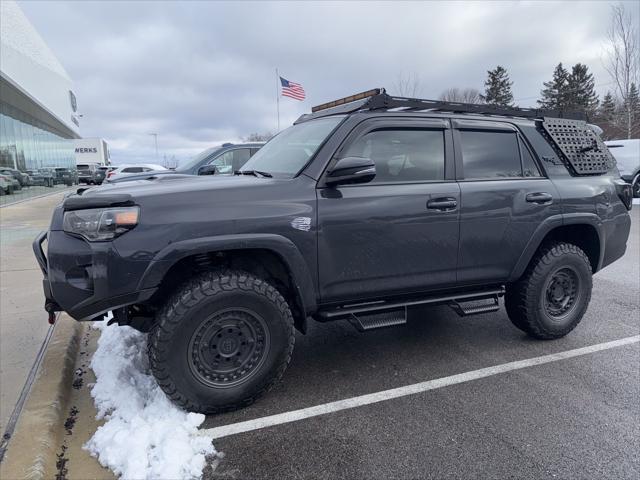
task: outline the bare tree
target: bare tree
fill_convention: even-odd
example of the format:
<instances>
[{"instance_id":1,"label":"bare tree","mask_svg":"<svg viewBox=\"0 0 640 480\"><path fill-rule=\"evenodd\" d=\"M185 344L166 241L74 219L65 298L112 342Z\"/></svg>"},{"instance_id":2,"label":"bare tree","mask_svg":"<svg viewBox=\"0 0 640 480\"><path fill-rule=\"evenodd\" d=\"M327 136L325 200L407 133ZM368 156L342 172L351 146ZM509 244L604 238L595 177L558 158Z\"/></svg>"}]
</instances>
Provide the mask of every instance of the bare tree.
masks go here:
<instances>
[{"instance_id":1,"label":"bare tree","mask_svg":"<svg viewBox=\"0 0 640 480\"><path fill-rule=\"evenodd\" d=\"M444 91L439 97L440 100L451 102L457 102L477 104L481 103L481 96L479 90L472 88L467 88L461 89L457 87L453 87Z\"/></svg>"},{"instance_id":2,"label":"bare tree","mask_svg":"<svg viewBox=\"0 0 640 480\"><path fill-rule=\"evenodd\" d=\"M271 139L274 135L274 134L270 132L266 132L262 133L254 132L243 138L243 141L248 142L265 142Z\"/></svg>"},{"instance_id":3,"label":"bare tree","mask_svg":"<svg viewBox=\"0 0 640 480\"><path fill-rule=\"evenodd\" d=\"M421 83L417 73L415 72L406 75L402 72L397 76L393 86L394 94L404 97L416 98L420 95L421 87Z\"/></svg>"},{"instance_id":4,"label":"bare tree","mask_svg":"<svg viewBox=\"0 0 640 480\"><path fill-rule=\"evenodd\" d=\"M640 120L636 118L633 106L630 100L633 84L638 85L640 65L640 49L637 26L630 13L626 11L624 5L620 4L612 6L611 24L608 33L608 61L605 67L612 78L615 85L616 94L620 99L623 106L623 115L622 122L627 138L631 138L634 128L634 124Z\"/></svg>"}]
</instances>

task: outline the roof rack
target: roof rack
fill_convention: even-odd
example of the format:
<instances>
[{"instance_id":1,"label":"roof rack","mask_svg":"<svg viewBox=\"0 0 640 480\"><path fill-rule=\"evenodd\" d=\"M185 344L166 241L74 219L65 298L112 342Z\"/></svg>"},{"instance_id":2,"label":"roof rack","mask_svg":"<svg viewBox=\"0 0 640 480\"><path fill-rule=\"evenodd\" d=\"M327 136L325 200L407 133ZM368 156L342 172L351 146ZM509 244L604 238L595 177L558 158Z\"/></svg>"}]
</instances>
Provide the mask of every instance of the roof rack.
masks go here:
<instances>
[{"instance_id":1,"label":"roof rack","mask_svg":"<svg viewBox=\"0 0 640 480\"><path fill-rule=\"evenodd\" d=\"M502 106L483 104L474 104L391 96L387 94L384 88L377 88L312 107L312 116L321 116L338 113L350 113L358 111L402 109L398 111L435 111L459 113L470 113L482 115L493 115L528 118L539 118L548 117L587 121L587 115L581 112L567 112L560 110L548 110Z\"/></svg>"}]
</instances>

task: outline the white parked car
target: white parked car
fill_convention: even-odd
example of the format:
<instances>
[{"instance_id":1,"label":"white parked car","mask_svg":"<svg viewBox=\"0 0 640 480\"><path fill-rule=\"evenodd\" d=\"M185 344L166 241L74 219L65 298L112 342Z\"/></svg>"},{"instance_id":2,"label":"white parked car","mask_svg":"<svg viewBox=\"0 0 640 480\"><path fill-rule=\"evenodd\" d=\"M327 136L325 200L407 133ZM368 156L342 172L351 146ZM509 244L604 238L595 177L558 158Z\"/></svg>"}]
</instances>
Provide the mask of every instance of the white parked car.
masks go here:
<instances>
[{"instance_id":1,"label":"white parked car","mask_svg":"<svg viewBox=\"0 0 640 480\"><path fill-rule=\"evenodd\" d=\"M160 165L154 164L128 164L126 165L122 165L116 166L116 168L108 172L106 180L109 183L117 178L122 178L131 175L156 171L165 171L168 169Z\"/></svg>"},{"instance_id":2,"label":"white parked car","mask_svg":"<svg viewBox=\"0 0 640 480\"><path fill-rule=\"evenodd\" d=\"M640 197L640 139L631 139L627 140L613 140L605 142L616 160L618 169L622 179L633 186L634 197Z\"/></svg>"}]
</instances>

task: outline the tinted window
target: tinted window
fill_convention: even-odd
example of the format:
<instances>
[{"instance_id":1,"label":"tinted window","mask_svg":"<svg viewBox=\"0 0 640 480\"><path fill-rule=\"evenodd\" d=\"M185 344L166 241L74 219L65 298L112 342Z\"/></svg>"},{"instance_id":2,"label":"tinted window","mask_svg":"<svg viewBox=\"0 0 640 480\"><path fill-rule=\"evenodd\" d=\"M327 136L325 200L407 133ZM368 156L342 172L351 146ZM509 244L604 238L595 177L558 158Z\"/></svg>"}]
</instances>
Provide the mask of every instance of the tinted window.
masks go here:
<instances>
[{"instance_id":1,"label":"tinted window","mask_svg":"<svg viewBox=\"0 0 640 480\"><path fill-rule=\"evenodd\" d=\"M522 171L517 135L510 132L484 131L461 131L464 179L478 179L501 178L522 177Z\"/></svg>"},{"instance_id":2,"label":"tinted window","mask_svg":"<svg viewBox=\"0 0 640 480\"><path fill-rule=\"evenodd\" d=\"M522 164L523 172L525 177L540 177L541 175L540 171L536 164L530 151L521 139L519 139L520 144L520 148L522 159Z\"/></svg>"},{"instance_id":3,"label":"tinted window","mask_svg":"<svg viewBox=\"0 0 640 480\"><path fill-rule=\"evenodd\" d=\"M143 172L143 168L141 167L129 167L122 169L122 172L125 173L138 173Z\"/></svg>"},{"instance_id":4,"label":"tinted window","mask_svg":"<svg viewBox=\"0 0 640 480\"><path fill-rule=\"evenodd\" d=\"M251 156L249 149L238 149L233 151L233 160L234 168L238 169L244 165L248 161Z\"/></svg>"},{"instance_id":5,"label":"tinted window","mask_svg":"<svg viewBox=\"0 0 640 480\"><path fill-rule=\"evenodd\" d=\"M379 183L425 181L436 181L444 179L444 134L441 130L399 129L386 129L373 131L361 137L352 144L342 156L368 157L376 163L376 178L370 183Z\"/></svg>"}]
</instances>

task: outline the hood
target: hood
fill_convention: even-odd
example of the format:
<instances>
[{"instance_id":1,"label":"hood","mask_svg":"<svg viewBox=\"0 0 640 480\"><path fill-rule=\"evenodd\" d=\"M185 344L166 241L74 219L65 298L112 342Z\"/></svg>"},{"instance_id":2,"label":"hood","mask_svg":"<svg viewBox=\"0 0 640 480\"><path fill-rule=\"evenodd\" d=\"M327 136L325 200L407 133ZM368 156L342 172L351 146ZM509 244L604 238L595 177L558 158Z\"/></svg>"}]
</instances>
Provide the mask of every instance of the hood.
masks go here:
<instances>
[{"instance_id":1,"label":"hood","mask_svg":"<svg viewBox=\"0 0 640 480\"><path fill-rule=\"evenodd\" d=\"M247 191L251 190L253 196L259 199L261 190L266 189L271 190L284 182L291 181L287 179L261 178L247 175L229 176L197 176L181 174L164 174L147 179L105 184L95 187L78 189L76 194L71 195L65 199L64 206L65 210L127 205L152 200L156 203L164 203L168 205L187 204L201 202L204 197L214 199L218 202L226 199L230 200L247 197Z\"/></svg>"},{"instance_id":2,"label":"hood","mask_svg":"<svg viewBox=\"0 0 640 480\"><path fill-rule=\"evenodd\" d=\"M159 170L155 171L142 173L125 174L120 176L117 176L110 180L109 183L117 183L133 181L138 180L150 179L154 178L158 176L171 175L186 175L191 176L193 175L179 173L173 170Z\"/></svg>"}]
</instances>

